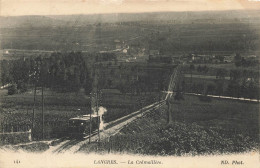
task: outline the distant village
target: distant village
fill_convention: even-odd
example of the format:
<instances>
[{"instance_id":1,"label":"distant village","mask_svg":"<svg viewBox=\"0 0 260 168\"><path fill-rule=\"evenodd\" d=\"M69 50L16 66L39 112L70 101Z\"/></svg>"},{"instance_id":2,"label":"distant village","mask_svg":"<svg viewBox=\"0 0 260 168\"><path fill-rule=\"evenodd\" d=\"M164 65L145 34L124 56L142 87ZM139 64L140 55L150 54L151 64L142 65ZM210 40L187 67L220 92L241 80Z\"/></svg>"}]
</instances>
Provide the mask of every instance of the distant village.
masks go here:
<instances>
[{"instance_id":1,"label":"distant village","mask_svg":"<svg viewBox=\"0 0 260 168\"><path fill-rule=\"evenodd\" d=\"M127 41L116 39L110 45L109 47L104 47L107 49L99 51L99 53L114 53L120 62L127 62L146 61L149 63L167 63L165 64L178 63L184 61L188 63L200 63L198 64L205 63L211 64L226 63L236 63L236 57L238 53L232 53L228 54L224 53L216 54L206 54L190 53L180 54L176 53L171 55L169 54L162 54L159 50L153 49L149 49L149 47L145 47L139 43L130 43L129 45ZM58 52L56 51L34 50L5 49L0 50L0 59L8 59L12 58L12 59L24 57L35 56L49 56L53 52ZM240 64L248 66L254 65L258 61L258 57L253 54L244 55L246 54L241 55L239 54ZM81 51L84 52L89 52L87 51Z\"/></svg>"},{"instance_id":2,"label":"distant village","mask_svg":"<svg viewBox=\"0 0 260 168\"><path fill-rule=\"evenodd\" d=\"M118 40L114 40L115 46L115 51L118 51L117 55L119 59L119 60L129 62L134 62L137 60L145 60L150 63L179 63L180 61L184 61L190 63L210 63L214 64L223 63L235 63L236 55L238 55L238 53L223 54L197 54L193 53L185 54L177 54L169 55L161 54L159 50L151 49L150 50L145 48L146 47L141 47L137 45L128 45L126 42ZM255 63L258 59L257 55L249 54L247 55L243 54L240 59L245 62L249 64L249 65Z\"/></svg>"}]
</instances>

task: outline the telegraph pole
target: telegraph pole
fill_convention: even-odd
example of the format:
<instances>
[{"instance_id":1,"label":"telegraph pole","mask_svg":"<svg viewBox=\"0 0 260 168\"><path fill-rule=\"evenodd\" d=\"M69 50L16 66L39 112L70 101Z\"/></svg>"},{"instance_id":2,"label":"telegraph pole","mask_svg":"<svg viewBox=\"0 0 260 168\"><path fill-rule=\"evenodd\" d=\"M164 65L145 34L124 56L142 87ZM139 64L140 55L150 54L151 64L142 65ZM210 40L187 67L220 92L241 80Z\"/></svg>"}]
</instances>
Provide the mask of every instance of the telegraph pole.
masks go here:
<instances>
[{"instance_id":1,"label":"telegraph pole","mask_svg":"<svg viewBox=\"0 0 260 168\"><path fill-rule=\"evenodd\" d=\"M42 114L42 139L44 139L44 80L43 82L44 78L44 69L43 62L41 62L41 70L40 68L41 72L40 70L41 76L41 86L42 84L41 89L42 94L41 92L41 97L42 101L41 99L42 106L41 110Z\"/></svg>"},{"instance_id":2,"label":"telegraph pole","mask_svg":"<svg viewBox=\"0 0 260 168\"><path fill-rule=\"evenodd\" d=\"M94 66L94 70L93 75L92 75L94 79L93 80L92 85L91 100L91 105L90 120L90 131L89 142L91 142L92 125L92 110L97 111L97 116L98 114L98 109L97 94L97 83L96 70L95 63ZM100 123L99 117L98 119L98 137L99 135L99 123L100 125L99 121Z\"/></svg>"},{"instance_id":3,"label":"telegraph pole","mask_svg":"<svg viewBox=\"0 0 260 168\"><path fill-rule=\"evenodd\" d=\"M96 108L98 119L98 142L100 142L100 124L101 120L100 117L102 116L99 116L99 112L98 97L98 84L97 75L97 71L95 74L95 79L94 84L95 82L96 96Z\"/></svg>"},{"instance_id":4,"label":"telegraph pole","mask_svg":"<svg viewBox=\"0 0 260 168\"><path fill-rule=\"evenodd\" d=\"M44 100L43 89L44 91L43 86L43 82L42 84L42 139L44 139Z\"/></svg>"},{"instance_id":5,"label":"telegraph pole","mask_svg":"<svg viewBox=\"0 0 260 168\"><path fill-rule=\"evenodd\" d=\"M99 138L98 142L100 142L100 118L99 114L98 110L99 112L98 103L98 89L96 92L96 108L98 119L98 138Z\"/></svg>"},{"instance_id":6,"label":"telegraph pole","mask_svg":"<svg viewBox=\"0 0 260 168\"><path fill-rule=\"evenodd\" d=\"M89 131L89 144L91 141L91 133L92 129L91 131L92 127L92 123L91 125L92 121L92 112L93 98L93 90L91 93L91 103L90 107L91 105L90 109L91 107L90 112L90 118Z\"/></svg>"},{"instance_id":7,"label":"telegraph pole","mask_svg":"<svg viewBox=\"0 0 260 168\"><path fill-rule=\"evenodd\" d=\"M34 124L35 116L35 108L36 94L36 83L35 81L34 92L34 98L33 109L32 122L32 128L31 132L32 136L32 140L34 137L34 128L35 122Z\"/></svg>"},{"instance_id":8,"label":"telegraph pole","mask_svg":"<svg viewBox=\"0 0 260 168\"><path fill-rule=\"evenodd\" d=\"M34 139L34 134L35 136L34 132L35 122L35 106L36 96L36 92L38 79L38 75L39 69L38 64L35 60L34 74L35 72L34 77L34 97L33 108L32 123L32 139Z\"/></svg>"}]
</instances>

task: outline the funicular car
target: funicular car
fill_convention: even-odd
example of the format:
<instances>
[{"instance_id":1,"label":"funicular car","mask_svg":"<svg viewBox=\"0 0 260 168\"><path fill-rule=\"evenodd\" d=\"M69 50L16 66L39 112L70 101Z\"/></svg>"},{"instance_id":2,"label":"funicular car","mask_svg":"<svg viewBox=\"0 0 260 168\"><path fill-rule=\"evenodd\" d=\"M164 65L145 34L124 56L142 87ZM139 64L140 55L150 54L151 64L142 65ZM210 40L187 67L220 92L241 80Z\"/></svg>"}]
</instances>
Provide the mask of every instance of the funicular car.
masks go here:
<instances>
[{"instance_id":1,"label":"funicular car","mask_svg":"<svg viewBox=\"0 0 260 168\"><path fill-rule=\"evenodd\" d=\"M84 115L82 116L81 116L69 119L69 131L68 129L69 137L72 138L82 138L86 136L90 135L95 132L97 131L100 121L100 116L96 115ZM90 130L90 126L91 128L91 133Z\"/></svg>"}]
</instances>

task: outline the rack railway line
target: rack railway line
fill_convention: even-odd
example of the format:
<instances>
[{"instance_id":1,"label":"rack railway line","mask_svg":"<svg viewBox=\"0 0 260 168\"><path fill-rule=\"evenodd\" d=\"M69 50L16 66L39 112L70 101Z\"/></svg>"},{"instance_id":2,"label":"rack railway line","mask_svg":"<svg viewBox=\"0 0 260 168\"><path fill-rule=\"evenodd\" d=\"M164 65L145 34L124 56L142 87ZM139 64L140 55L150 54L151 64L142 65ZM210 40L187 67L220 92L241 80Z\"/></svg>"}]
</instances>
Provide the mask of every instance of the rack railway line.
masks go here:
<instances>
[{"instance_id":1,"label":"rack railway line","mask_svg":"<svg viewBox=\"0 0 260 168\"><path fill-rule=\"evenodd\" d=\"M167 99L169 99L174 93L174 89L175 89L181 73L181 65L178 65L174 70L170 77L170 79L168 89L165 93L165 99L158 101L139 110L116 120L108 123L104 125L104 129L100 130L100 141L101 141L108 137L112 136L116 134L123 128L135 120L145 115L151 111L155 110L166 104ZM45 152L56 153L62 153L66 152L75 153L79 151L81 147L82 146L88 143L89 143L89 139L90 137L92 142L97 142L99 139L97 132L95 132L90 135L86 136L81 140L73 139L67 139L55 146L50 146L50 149Z\"/></svg>"}]
</instances>

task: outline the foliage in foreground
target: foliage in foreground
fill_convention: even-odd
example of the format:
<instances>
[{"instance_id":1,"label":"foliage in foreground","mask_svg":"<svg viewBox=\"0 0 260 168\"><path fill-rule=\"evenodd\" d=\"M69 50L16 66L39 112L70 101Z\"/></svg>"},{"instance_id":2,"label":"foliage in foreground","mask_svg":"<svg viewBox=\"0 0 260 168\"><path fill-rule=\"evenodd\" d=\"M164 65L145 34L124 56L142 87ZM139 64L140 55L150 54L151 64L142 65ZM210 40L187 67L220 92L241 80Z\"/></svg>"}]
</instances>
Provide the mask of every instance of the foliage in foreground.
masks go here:
<instances>
[{"instance_id":1,"label":"foliage in foreground","mask_svg":"<svg viewBox=\"0 0 260 168\"><path fill-rule=\"evenodd\" d=\"M192 123L176 121L172 125L167 125L166 120L166 113L165 108L161 110L157 110L137 120L121 130L120 134L111 137L97 144L87 144L81 148L81 152L90 152L97 151L101 153L130 153L150 155L198 155L213 154L236 153L245 152L257 149L258 141L256 138L247 134L242 131L233 132L232 129L223 129L221 126L213 127L202 126L194 122Z\"/></svg>"},{"instance_id":2,"label":"foliage in foreground","mask_svg":"<svg viewBox=\"0 0 260 168\"><path fill-rule=\"evenodd\" d=\"M158 132L159 139L156 142L152 143L150 148L152 152L162 155L177 155L190 154L194 155L201 154L215 154L224 153L243 152L254 149L256 149L257 145L251 138L242 134L230 134L228 135L220 134L218 129L215 130L211 129L206 129L196 124L187 125L187 124L177 122L164 128L159 131Z\"/></svg>"}]
</instances>

